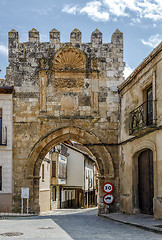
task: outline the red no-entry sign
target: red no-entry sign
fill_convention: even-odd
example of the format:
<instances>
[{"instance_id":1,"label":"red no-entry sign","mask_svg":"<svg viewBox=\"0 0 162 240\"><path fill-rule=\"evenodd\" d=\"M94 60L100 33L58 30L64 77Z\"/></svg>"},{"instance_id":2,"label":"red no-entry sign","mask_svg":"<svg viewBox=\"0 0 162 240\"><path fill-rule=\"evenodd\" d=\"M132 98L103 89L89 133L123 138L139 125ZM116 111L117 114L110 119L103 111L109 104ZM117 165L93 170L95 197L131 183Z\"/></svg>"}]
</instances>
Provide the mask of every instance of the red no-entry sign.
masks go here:
<instances>
[{"instance_id":1,"label":"red no-entry sign","mask_svg":"<svg viewBox=\"0 0 162 240\"><path fill-rule=\"evenodd\" d=\"M113 190L113 185L110 183L108 182L104 184L103 187L103 191L106 193L111 193Z\"/></svg>"}]
</instances>

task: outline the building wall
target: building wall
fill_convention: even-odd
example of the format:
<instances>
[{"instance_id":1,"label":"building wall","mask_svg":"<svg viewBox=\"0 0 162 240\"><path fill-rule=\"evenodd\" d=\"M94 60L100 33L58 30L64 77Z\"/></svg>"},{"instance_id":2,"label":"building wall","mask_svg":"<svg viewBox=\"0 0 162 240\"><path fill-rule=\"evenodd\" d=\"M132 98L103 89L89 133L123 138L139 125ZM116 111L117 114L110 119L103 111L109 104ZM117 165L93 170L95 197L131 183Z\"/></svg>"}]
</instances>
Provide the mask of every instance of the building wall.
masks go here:
<instances>
[{"instance_id":1,"label":"building wall","mask_svg":"<svg viewBox=\"0 0 162 240\"><path fill-rule=\"evenodd\" d=\"M104 181L111 180L115 186L114 194L116 196L113 208L116 209L119 202L118 193L118 178L119 174L118 159L118 147L115 145L118 141L119 107L119 100L117 87L123 80L123 72L124 68L123 55L123 35L118 29L112 34L110 43L102 43L102 33L97 29L93 32L89 43L82 43L81 36L81 32L77 29L71 32L70 37L70 42L60 42L60 33L54 28L50 33L50 38L49 42L40 43L39 33L36 29L32 29L29 33L29 41L22 43L19 40L19 35L17 31L13 30L9 32L9 65L6 72L6 82L14 86L15 91L13 99L14 113L14 119L13 123L14 133L13 137L14 175L14 193L17 197L14 200L14 208L20 208L21 204L20 191L21 187L30 187L30 199L29 203L30 207L33 211L39 211L38 186L38 178L40 164L45 155L53 146L68 139L72 139L80 143L90 144L86 147L96 156L102 180L100 181L101 187ZM103 195L102 187L100 189L100 196L101 203L100 207L104 212ZM110 143L108 149L102 143ZM24 173L20 169L25 169L25 178ZM52 134L59 134L58 138ZM70 133L74 130L74 134Z\"/></svg>"},{"instance_id":2,"label":"building wall","mask_svg":"<svg viewBox=\"0 0 162 240\"><path fill-rule=\"evenodd\" d=\"M121 93L121 108L120 131L120 137L119 141L122 143L120 149L120 154L121 158L120 163L120 206L122 211L128 213L139 211L138 201L137 197L138 193L138 171L137 173L138 165L138 157L140 153L146 149L149 149L153 151L153 161L154 183L154 197L153 201L154 205L154 214L155 218L162 218L162 152L160 147L162 139L162 83L161 79L162 67L162 53L158 50L162 47L159 45L144 61L142 66L144 66L139 72L136 70L137 74L133 77L130 76L131 81L126 80L129 82L123 87L121 85L120 95ZM151 85L152 83L153 95L153 116L154 120L152 128L145 127L141 130L137 129L132 135L130 132L130 112L135 109L146 101L145 97L145 93L146 89ZM144 64L147 59L150 60L147 64ZM157 51L158 52L153 58L153 54Z\"/></svg>"},{"instance_id":3,"label":"building wall","mask_svg":"<svg viewBox=\"0 0 162 240\"><path fill-rule=\"evenodd\" d=\"M84 177L84 190L87 191L93 191L94 187L94 181L93 183L94 177L94 162L91 161L86 158L85 159Z\"/></svg>"},{"instance_id":4,"label":"building wall","mask_svg":"<svg viewBox=\"0 0 162 240\"><path fill-rule=\"evenodd\" d=\"M40 170L39 190L39 195L40 211L42 212L46 212L51 210L50 203L51 205L51 192L50 185L51 181L51 157L49 153L48 153L45 158L42 162ZM42 165L44 165L44 180L42 177ZM50 161L50 162L46 162L49 161Z\"/></svg>"},{"instance_id":5,"label":"building wall","mask_svg":"<svg viewBox=\"0 0 162 240\"><path fill-rule=\"evenodd\" d=\"M67 171L67 185L68 187L72 186L71 187L75 186L76 187L81 187L79 188L84 189L84 158L83 154L80 153L72 149L68 148L68 152L69 154L68 158Z\"/></svg>"},{"instance_id":6,"label":"building wall","mask_svg":"<svg viewBox=\"0 0 162 240\"><path fill-rule=\"evenodd\" d=\"M12 178L13 174L12 161L12 130L13 132L12 123L12 103L13 105L12 99L12 95L10 94L0 94L0 108L2 108L2 127L7 127L7 146L4 146L0 145L0 166L2 166L2 191L0 191L0 212L10 212L12 209ZM19 169L19 166L14 166L18 169Z\"/></svg>"}]
</instances>

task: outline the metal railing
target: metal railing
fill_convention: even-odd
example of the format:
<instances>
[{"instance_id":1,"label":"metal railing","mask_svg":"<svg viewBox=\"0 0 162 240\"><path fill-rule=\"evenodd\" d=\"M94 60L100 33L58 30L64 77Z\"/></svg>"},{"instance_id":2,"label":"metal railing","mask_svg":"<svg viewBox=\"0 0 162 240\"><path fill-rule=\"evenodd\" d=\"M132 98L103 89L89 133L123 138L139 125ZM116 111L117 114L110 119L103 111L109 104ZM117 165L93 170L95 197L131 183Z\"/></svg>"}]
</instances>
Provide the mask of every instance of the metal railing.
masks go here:
<instances>
[{"instance_id":1,"label":"metal railing","mask_svg":"<svg viewBox=\"0 0 162 240\"><path fill-rule=\"evenodd\" d=\"M153 110L155 105L155 101L147 101L145 102L136 108L131 112L130 113L130 124L129 133L132 134L142 129L147 126L151 126L155 125L155 119L153 117Z\"/></svg>"},{"instance_id":2,"label":"metal railing","mask_svg":"<svg viewBox=\"0 0 162 240\"><path fill-rule=\"evenodd\" d=\"M7 127L6 126L2 128L2 133L0 137L0 146L7 146Z\"/></svg>"}]
</instances>

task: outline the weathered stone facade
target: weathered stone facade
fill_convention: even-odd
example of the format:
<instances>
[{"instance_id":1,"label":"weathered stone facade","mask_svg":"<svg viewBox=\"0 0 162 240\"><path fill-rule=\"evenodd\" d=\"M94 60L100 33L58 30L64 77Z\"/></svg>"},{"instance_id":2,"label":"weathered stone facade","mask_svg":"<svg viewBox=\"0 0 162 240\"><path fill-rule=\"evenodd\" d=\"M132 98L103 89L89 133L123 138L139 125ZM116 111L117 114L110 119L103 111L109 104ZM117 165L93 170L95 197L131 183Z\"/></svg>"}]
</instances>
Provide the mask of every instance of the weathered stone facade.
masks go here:
<instances>
[{"instance_id":1,"label":"weathered stone facade","mask_svg":"<svg viewBox=\"0 0 162 240\"><path fill-rule=\"evenodd\" d=\"M162 151L161 149L162 143L162 67L162 41L145 59L119 88L121 101L120 134L119 140L120 144L120 210L127 213L137 213L143 211L153 214L156 219L162 219ZM152 154L152 170L149 166L149 154L147 158L141 158L146 163L142 173L145 182L144 186L140 186L140 156L148 152ZM148 195L144 208L140 203L146 200L143 198ZM148 167L150 172L149 171L148 177L146 174ZM142 189L143 194L139 195ZM152 197L150 200L150 193Z\"/></svg>"},{"instance_id":2,"label":"weathered stone facade","mask_svg":"<svg viewBox=\"0 0 162 240\"><path fill-rule=\"evenodd\" d=\"M111 181L114 185L114 191L115 201L112 210L118 209L119 197L119 188L118 145L119 99L117 90L117 86L122 83L124 66L123 59L123 35L118 29L114 32L111 39L111 43L102 43L102 33L96 29L92 34L90 43L81 43L81 33L78 29L74 29L70 35L70 42L64 43L60 43L60 33L54 28L50 33L50 41L45 43L40 42L39 37L39 33L36 29L32 29L29 33L29 42L24 43L20 43L18 32L12 30L9 34L9 65L7 69L6 80L7 83L14 86L15 91L13 97L13 174L14 177L13 200L14 211L20 210L20 191L21 187L30 187L30 209L33 211L39 211L39 173L41 162L49 150L54 146L65 140L70 139L74 140L86 146L93 154L96 158L100 176L100 203L99 212L104 211L104 206L102 198L104 194L101 187L105 181Z\"/></svg>"}]
</instances>

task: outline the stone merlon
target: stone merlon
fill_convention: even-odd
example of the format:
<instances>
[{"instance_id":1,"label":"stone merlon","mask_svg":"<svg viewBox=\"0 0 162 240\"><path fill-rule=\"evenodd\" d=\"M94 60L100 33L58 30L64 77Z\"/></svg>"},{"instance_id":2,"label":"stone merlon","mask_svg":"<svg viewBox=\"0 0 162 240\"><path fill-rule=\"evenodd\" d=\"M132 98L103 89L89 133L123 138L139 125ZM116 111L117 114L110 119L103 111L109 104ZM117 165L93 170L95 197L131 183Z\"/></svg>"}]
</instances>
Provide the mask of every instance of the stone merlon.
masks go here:
<instances>
[{"instance_id":1,"label":"stone merlon","mask_svg":"<svg viewBox=\"0 0 162 240\"><path fill-rule=\"evenodd\" d=\"M118 30L120 29L117 29L113 34L111 38L111 43L115 45L121 47L119 46L123 46L123 33Z\"/></svg>"},{"instance_id":2,"label":"stone merlon","mask_svg":"<svg viewBox=\"0 0 162 240\"><path fill-rule=\"evenodd\" d=\"M81 43L81 32L76 28L71 32L70 37L70 42L73 43Z\"/></svg>"},{"instance_id":3,"label":"stone merlon","mask_svg":"<svg viewBox=\"0 0 162 240\"><path fill-rule=\"evenodd\" d=\"M30 31L29 32L29 42L32 42L39 43L40 39L39 36L39 32L34 28Z\"/></svg>"},{"instance_id":4,"label":"stone merlon","mask_svg":"<svg viewBox=\"0 0 162 240\"><path fill-rule=\"evenodd\" d=\"M54 28L54 30L53 28L50 32L50 42L53 43L60 43L60 32Z\"/></svg>"},{"instance_id":5,"label":"stone merlon","mask_svg":"<svg viewBox=\"0 0 162 240\"><path fill-rule=\"evenodd\" d=\"M91 39L92 46L93 45L100 44L102 44L102 34L97 28L96 30L92 32Z\"/></svg>"}]
</instances>

